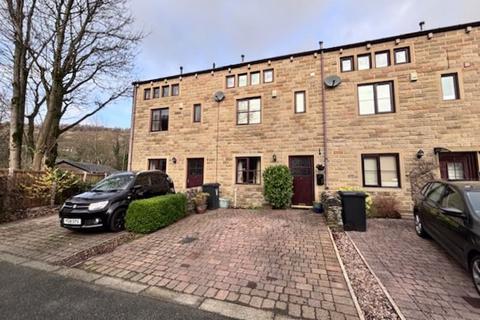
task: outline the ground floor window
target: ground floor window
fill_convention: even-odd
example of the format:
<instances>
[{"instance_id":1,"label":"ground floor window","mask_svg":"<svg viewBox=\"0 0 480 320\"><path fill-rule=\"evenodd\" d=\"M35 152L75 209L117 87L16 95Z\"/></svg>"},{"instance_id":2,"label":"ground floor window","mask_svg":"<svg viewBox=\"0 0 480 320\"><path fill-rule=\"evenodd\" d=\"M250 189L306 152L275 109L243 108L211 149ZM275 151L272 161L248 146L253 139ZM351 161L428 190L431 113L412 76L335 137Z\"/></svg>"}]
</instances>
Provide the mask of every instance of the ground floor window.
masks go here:
<instances>
[{"instance_id":1,"label":"ground floor window","mask_svg":"<svg viewBox=\"0 0 480 320\"><path fill-rule=\"evenodd\" d=\"M236 184L260 184L261 164L261 157L236 157Z\"/></svg>"},{"instance_id":2,"label":"ground floor window","mask_svg":"<svg viewBox=\"0 0 480 320\"><path fill-rule=\"evenodd\" d=\"M149 159L148 164L149 171L150 170L160 170L164 172L166 172L166 159Z\"/></svg>"},{"instance_id":3,"label":"ground floor window","mask_svg":"<svg viewBox=\"0 0 480 320\"><path fill-rule=\"evenodd\" d=\"M363 186L368 187L400 187L399 157L398 154L363 154L362 157L363 182Z\"/></svg>"}]
</instances>

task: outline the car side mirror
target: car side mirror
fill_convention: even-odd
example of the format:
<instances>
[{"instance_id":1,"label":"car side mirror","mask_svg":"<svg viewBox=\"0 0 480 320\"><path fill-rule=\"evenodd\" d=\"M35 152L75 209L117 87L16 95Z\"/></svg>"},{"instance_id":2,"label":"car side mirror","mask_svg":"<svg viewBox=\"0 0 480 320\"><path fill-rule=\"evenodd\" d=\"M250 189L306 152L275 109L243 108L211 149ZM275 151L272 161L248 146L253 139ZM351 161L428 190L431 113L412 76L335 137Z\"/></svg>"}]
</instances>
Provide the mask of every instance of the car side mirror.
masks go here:
<instances>
[{"instance_id":1,"label":"car side mirror","mask_svg":"<svg viewBox=\"0 0 480 320\"><path fill-rule=\"evenodd\" d=\"M132 192L135 194L139 194L141 193L143 188L142 185L134 185L132 188Z\"/></svg>"},{"instance_id":2,"label":"car side mirror","mask_svg":"<svg viewBox=\"0 0 480 320\"><path fill-rule=\"evenodd\" d=\"M464 212L463 211L456 208L450 207L444 207L446 208L441 208L442 213L446 214L446 215L454 217L465 218L466 216Z\"/></svg>"}]
</instances>

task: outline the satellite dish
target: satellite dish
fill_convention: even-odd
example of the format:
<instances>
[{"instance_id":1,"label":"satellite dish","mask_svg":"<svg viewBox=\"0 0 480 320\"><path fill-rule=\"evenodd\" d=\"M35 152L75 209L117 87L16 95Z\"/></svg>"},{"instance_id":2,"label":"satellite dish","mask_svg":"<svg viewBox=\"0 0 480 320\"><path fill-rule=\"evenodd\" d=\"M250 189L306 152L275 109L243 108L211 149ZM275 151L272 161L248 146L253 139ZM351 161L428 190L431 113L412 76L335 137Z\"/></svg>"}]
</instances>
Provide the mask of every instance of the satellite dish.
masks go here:
<instances>
[{"instance_id":1,"label":"satellite dish","mask_svg":"<svg viewBox=\"0 0 480 320\"><path fill-rule=\"evenodd\" d=\"M324 81L326 87L330 88L334 88L340 84L342 80L341 79L339 76L335 75L331 75L327 77L326 77Z\"/></svg>"},{"instance_id":2,"label":"satellite dish","mask_svg":"<svg viewBox=\"0 0 480 320\"><path fill-rule=\"evenodd\" d=\"M224 100L225 96L225 94L221 91L217 91L214 95L214 99L216 102L220 102Z\"/></svg>"}]
</instances>

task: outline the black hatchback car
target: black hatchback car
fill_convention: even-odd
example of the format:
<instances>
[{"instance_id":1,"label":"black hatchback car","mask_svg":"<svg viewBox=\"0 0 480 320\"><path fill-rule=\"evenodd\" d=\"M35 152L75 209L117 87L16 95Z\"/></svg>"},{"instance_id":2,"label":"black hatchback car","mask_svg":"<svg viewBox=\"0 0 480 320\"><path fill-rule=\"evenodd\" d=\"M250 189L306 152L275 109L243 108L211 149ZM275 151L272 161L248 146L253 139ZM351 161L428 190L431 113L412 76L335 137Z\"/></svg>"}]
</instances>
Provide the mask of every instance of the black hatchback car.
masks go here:
<instances>
[{"instance_id":1,"label":"black hatchback car","mask_svg":"<svg viewBox=\"0 0 480 320\"><path fill-rule=\"evenodd\" d=\"M114 174L102 180L89 191L75 196L67 200L60 209L59 216L61 226L70 229L82 229L102 227L115 232L124 229L124 220L127 208L132 200L146 198L171 193L175 193L173 181L163 171L153 170L135 173L131 172L126 172Z\"/></svg>"},{"instance_id":2,"label":"black hatchback car","mask_svg":"<svg viewBox=\"0 0 480 320\"><path fill-rule=\"evenodd\" d=\"M417 234L422 237L430 236L441 245L467 269L471 272L472 278L477 291L480 293L480 182L456 182L432 181L424 186L414 208L415 228Z\"/></svg>"}]
</instances>

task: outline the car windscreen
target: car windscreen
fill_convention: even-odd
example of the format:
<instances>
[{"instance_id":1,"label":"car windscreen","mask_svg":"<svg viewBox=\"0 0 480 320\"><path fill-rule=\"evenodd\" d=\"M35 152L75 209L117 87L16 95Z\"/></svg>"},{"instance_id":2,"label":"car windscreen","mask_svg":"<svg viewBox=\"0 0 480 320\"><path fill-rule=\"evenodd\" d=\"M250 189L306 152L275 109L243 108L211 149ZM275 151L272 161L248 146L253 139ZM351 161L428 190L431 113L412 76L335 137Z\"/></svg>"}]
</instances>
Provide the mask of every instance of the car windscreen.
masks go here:
<instances>
[{"instance_id":1,"label":"car windscreen","mask_svg":"<svg viewBox=\"0 0 480 320\"><path fill-rule=\"evenodd\" d=\"M106 178L102 180L96 185L94 187L91 191L98 192L106 192L126 189L134 178L134 174L130 175L127 174L123 175L117 175L109 177Z\"/></svg>"},{"instance_id":2,"label":"car windscreen","mask_svg":"<svg viewBox=\"0 0 480 320\"><path fill-rule=\"evenodd\" d=\"M480 217L480 191L470 191L466 193L466 196L473 209L475 214Z\"/></svg>"}]
</instances>

